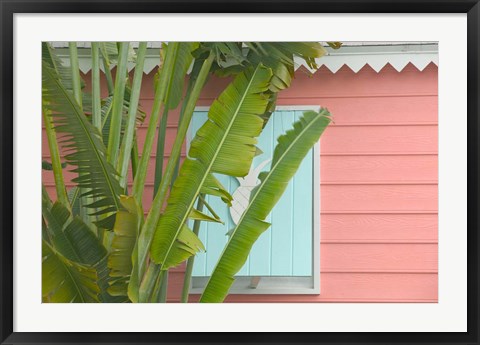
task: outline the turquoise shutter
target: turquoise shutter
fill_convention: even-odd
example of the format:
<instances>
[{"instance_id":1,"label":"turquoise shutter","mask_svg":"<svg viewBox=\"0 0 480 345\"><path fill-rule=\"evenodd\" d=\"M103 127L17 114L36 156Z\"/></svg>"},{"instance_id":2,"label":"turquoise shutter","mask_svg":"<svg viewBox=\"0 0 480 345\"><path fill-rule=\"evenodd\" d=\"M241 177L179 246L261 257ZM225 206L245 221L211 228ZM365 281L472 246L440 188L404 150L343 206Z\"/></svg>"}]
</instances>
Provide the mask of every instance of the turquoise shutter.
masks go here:
<instances>
[{"instance_id":1,"label":"turquoise shutter","mask_svg":"<svg viewBox=\"0 0 480 345\"><path fill-rule=\"evenodd\" d=\"M283 195L267 219L272 225L258 240L255 244L244 267L238 272L237 276L276 276L299 277L312 275L313 197L313 148L305 159ZM226 233L235 226L234 220L231 215L231 210L217 197L207 197L207 201L225 223L225 225L214 223L202 222L199 235L206 248L206 252L196 256L193 272L193 277L205 277L210 275L228 240ZM255 158L253 164L254 169L264 165L259 171L269 170L277 137L292 127L293 123L302 115L303 111L276 111L272 116L260 137L258 146L264 152ZM242 190L236 190L241 187L238 179L217 175L219 179L235 198L248 197L248 191L244 186ZM207 119L207 112L195 112L189 133L189 141L193 138L195 133Z\"/></svg>"}]
</instances>

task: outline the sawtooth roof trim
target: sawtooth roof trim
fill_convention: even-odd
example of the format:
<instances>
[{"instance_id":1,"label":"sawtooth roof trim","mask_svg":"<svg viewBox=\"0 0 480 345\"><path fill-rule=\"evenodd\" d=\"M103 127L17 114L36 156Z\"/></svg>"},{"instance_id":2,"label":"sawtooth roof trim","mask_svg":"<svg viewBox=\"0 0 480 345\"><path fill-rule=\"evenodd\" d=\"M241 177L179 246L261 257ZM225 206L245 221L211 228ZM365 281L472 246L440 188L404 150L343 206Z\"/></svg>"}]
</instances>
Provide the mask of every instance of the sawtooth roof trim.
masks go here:
<instances>
[{"instance_id":1,"label":"sawtooth roof trim","mask_svg":"<svg viewBox=\"0 0 480 345\"><path fill-rule=\"evenodd\" d=\"M329 54L316 60L319 67L324 66L334 73L340 70L343 66L347 66L356 73L367 65L378 73L389 63L396 70L400 72L410 63L421 71L432 62L438 66L438 44L434 42L346 42L340 49L336 50L326 47ZM148 47L144 68L144 73L148 74L158 66L160 62L159 57L159 48L153 43ZM82 44L84 45L79 44L79 64L80 70L84 73L89 72L91 68L90 51L89 43ZM57 48L59 55L68 66L68 50L65 46L65 42L54 42L53 46ZM317 72L311 69L300 59L295 59L295 69L303 67L313 73ZM129 70L134 69L134 63L129 63Z\"/></svg>"}]
</instances>

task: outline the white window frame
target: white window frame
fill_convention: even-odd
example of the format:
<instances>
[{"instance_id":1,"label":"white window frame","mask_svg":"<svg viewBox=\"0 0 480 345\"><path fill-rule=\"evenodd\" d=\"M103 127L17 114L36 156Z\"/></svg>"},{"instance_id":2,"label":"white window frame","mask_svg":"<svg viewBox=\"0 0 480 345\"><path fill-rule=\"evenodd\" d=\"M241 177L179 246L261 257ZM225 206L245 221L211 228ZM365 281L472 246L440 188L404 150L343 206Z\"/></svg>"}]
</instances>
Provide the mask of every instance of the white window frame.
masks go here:
<instances>
[{"instance_id":1,"label":"white window frame","mask_svg":"<svg viewBox=\"0 0 480 345\"><path fill-rule=\"evenodd\" d=\"M291 294L316 295L320 294L320 249L321 233L320 229L321 219L320 190L321 173L320 164L320 141L313 146L313 197L312 220L313 227L312 232L312 275L307 277L253 276L241 276L236 278L234 283L229 291L229 294ZM202 294L209 277L192 277L190 289L190 294ZM303 105L297 105L293 106L276 106L276 111L307 111L309 110L318 111L321 106ZM210 108L209 106L196 106L194 112L208 112ZM188 130L187 143L187 153L190 146L190 138L193 138L191 125Z\"/></svg>"}]
</instances>

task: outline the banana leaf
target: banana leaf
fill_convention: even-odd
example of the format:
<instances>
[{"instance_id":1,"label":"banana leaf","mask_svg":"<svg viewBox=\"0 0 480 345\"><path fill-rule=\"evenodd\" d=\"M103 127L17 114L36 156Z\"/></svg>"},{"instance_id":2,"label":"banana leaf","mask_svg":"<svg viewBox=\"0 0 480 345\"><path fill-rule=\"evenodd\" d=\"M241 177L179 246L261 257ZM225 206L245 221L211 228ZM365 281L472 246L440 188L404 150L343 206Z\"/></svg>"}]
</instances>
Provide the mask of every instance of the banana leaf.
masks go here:
<instances>
[{"instance_id":1,"label":"banana leaf","mask_svg":"<svg viewBox=\"0 0 480 345\"><path fill-rule=\"evenodd\" d=\"M92 303L99 302L98 296L100 292L100 288L97 284L97 274L94 268L79 264L69 260L52 248L44 239L42 242L42 299L44 302L61 303Z\"/></svg>"},{"instance_id":2,"label":"banana leaf","mask_svg":"<svg viewBox=\"0 0 480 345\"><path fill-rule=\"evenodd\" d=\"M257 138L262 131L263 121L261 117L266 110L269 99L264 93L268 90L269 84L272 74L271 70L260 64L254 69L249 69L237 76L212 105L209 112L207 121L197 132L196 136L191 143L188 157L183 164L169 197L167 207L161 216L155 232L150 250L152 260L164 270L177 265L201 249L195 234L185 225L191 213L195 201L200 193L223 195L223 199L229 203L231 198L212 173L225 174L238 177L247 175L256 152ZM184 238L188 237L188 241L182 241L180 237Z\"/></svg>"},{"instance_id":3,"label":"banana leaf","mask_svg":"<svg viewBox=\"0 0 480 345\"><path fill-rule=\"evenodd\" d=\"M59 78L66 89L72 91L73 87L71 67L64 66L62 60L55 54L55 50L50 44L46 42L42 42L42 61L46 61L51 67L55 69L58 74ZM85 82L81 81L83 87Z\"/></svg>"},{"instance_id":4,"label":"banana leaf","mask_svg":"<svg viewBox=\"0 0 480 345\"><path fill-rule=\"evenodd\" d=\"M201 297L200 302L222 302L225 298L235 279L234 276L243 266L253 245L262 233L269 228L270 224L264 221L284 192L290 180L294 175L307 153L319 139L321 135L330 122L330 115L327 109L323 109L319 112L307 111L300 120L294 123L294 128L288 131L277 139L278 143L274 151L271 168L269 172L262 172L259 176L260 184L252 191L249 204L234 229L229 232L230 238L216 265Z\"/></svg>"},{"instance_id":5,"label":"banana leaf","mask_svg":"<svg viewBox=\"0 0 480 345\"><path fill-rule=\"evenodd\" d=\"M297 56L305 60L308 66L313 69L318 69L315 59L321 57L326 54L325 48L318 42L247 42L245 43L250 49L247 57L250 62L255 64L260 62L272 69L274 75L272 78L270 89L273 92L278 92L289 87L294 76L294 56Z\"/></svg>"},{"instance_id":6,"label":"banana leaf","mask_svg":"<svg viewBox=\"0 0 480 345\"><path fill-rule=\"evenodd\" d=\"M51 239L51 245L53 250L60 255L70 263L95 272L96 278L96 284L99 289L99 297L101 302L125 302L125 298L121 299L113 297L107 292L110 280L107 264L107 251L99 240L89 227L78 217L72 216L69 210L59 202L55 202L51 208L47 205L48 200L43 199L42 211L43 217L46 222L46 229Z\"/></svg>"},{"instance_id":7,"label":"banana leaf","mask_svg":"<svg viewBox=\"0 0 480 345\"><path fill-rule=\"evenodd\" d=\"M127 292L128 284L133 267L132 257L138 233L141 228L143 221L143 212L140 207L136 202L134 197L128 196L121 196L120 201L124 209L116 213L116 217L115 224L113 229L114 235L112 242L111 251L108 258L108 266L110 269L110 276L115 279L108 290L110 294L118 296L127 296Z\"/></svg>"},{"instance_id":8,"label":"banana leaf","mask_svg":"<svg viewBox=\"0 0 480 345\"><path fill-rule=\"evenodd\" d=\"M82 196L90 195L95 198L95 202L85 206L96 209L96 214L105 216L96 224L101 227L112 228L114 219L114 213L120 209L119 196L122 191L117 179L118 175L116 171L106 160L106 149L102 141L99 131L90 123L74 98L72 93L65 88L56 72L45 58L42 62L42 98L44 102L44 106L52 117L57 133L62 134L61 142L66 152L65 158L68 164L77 167L72 171L80 173L78 177L73 180L81 189L86 191Z\"/></svg>"},{"instance_id":9,"label":"banana leaf","mask_svg":"<svg viewBox=\"0 0 480 345\"><path fill-rule=\"evenodd\" d=\"M273 75L271 82L270 89L273 92L278 92L289 87L294 76L294 57L298 57L306 61L307 65L313 69L317 69L316 59L321 57L327 53L321 43L317 42L208 42L202 43L194 55L199 56L209 49L212 49L216 54L216 63L213 67L213 70L216 75L222 77L236 75L251 66L255 66L261 63L272 69ZM242 43L245 48L242 52Z\"/></svg>"}]
</instances>

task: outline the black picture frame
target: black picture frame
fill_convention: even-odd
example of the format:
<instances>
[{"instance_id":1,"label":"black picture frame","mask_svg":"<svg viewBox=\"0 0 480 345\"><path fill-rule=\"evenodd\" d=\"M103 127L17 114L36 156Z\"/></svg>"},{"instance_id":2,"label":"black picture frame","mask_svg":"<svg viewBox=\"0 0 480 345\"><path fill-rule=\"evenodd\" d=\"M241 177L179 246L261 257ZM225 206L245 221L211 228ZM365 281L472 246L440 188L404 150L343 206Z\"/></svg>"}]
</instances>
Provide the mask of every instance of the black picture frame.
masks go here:
<instances>
[{"instance_id":1,"label":"black picture frame","mask_svg":"<svg viewBox=\"0 0 480 345\"><path fill-rule=\"evenodd\" d=\"M479 105L480 43L479 27L480 7L479 0L324 0L242 0L207 0L203 1L185 0L147 0L131 1L88 0L78 1L51 0L28 1L0 0L1 25L0 66L1 84L0 89L1 123L0 194L1 245L0 260L0 339L3 344L178 344L208 344L212 343L233 344L249 343L254 344L270 343L297 344L307 343L332 344L479 344L479 253L480 246L478 233L479 157ZM14 149L13 144L13 16L17 13L187 13L225 13L229 12L272 13L307 12L318 13L467 13L468 69L467 85L468 89L468 211L468 332L462 333L366 333L241 333L95 333L27 333L13 332L13 230L15 225L13 221L13 182L15 178L13 168Z\"/></svg>"}]
</instances>

